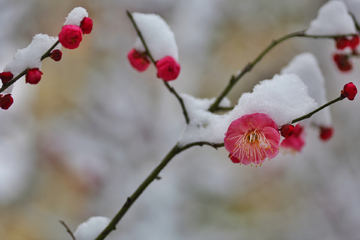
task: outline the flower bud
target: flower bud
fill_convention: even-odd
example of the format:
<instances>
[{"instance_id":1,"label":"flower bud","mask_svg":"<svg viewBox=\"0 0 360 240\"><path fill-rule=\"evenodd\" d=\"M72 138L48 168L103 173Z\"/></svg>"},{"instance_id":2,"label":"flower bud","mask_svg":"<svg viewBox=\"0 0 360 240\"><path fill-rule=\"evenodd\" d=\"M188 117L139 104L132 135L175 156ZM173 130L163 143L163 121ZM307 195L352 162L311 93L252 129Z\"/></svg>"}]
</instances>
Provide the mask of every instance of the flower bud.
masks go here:
<instances>
[{"instance_id":1,"label":"flower bud","mask_svg":"<svg viewBox=\"0 0 360 240\"><path fill-rule=\"evenodd\" d=\"M334 54L333 56L333 60L334 60L339 70L344 72L349 71L352 69L352 65L350 61L349 60L349 56L348 56L344 54Z\"/></svg>"},{"instance_id":2,"label":"flower bud","mask_svg":"<svg viewBox=\"0 0 360 240\"><path fill-rule=\"evenodd\" d=\"M0 95L0 108L5 109L3 110L7 110L13 103L13 99L11 95L12 94L8 94L4 96L2 95Z\"/></svg>"},{"instance_id":3,"label":"flower bud","mask_svg":"<svg viewBox=\"0 0 360 240\"><path fill-rule=\"evenodd\" d=\"M293 135L294 131L294 126L290 124L285 124L287 125L282 126L281 130L281 134L284 138L288 138Z\"/></svg>"},{"instance_id":4,"label":"flower bud","mask_svg":"<svg viewBox=\"0 0 360 240\"><path fill-rule=\"evenodd\" d=\"M330 139L332 137L333 133L333 128L331 127L320 127L320 134L319 136L321 140L326 141Z\"/></svg>"},{"instance_id":5,"label":"flower bud","mask_svg":"<svg viewBox=\"0 0 360 240\"><path fill-rule=\"evenodd\" d=\"M360 42L359 36L357 35L355 35L349 40L348 45L351 49L356 49Z\"/></svg>"},{"instance_id":6,"label":"flower bud","mask_svg":"<svg viewBox=\"0 0 360 240\"><path fill-rule=\"evenodd\" d=\"M344 98L346 97L347 98L350 100L354 100L355 97L357 93L357 89L355 85L351 82L346 84L345 83L343 90L341 92L341 97Z\"/></svg>"},{"instance_id":7,"label":"flower bud","mask_svg":"<svg viewBox=\"0 0 360 240\"><path fill-rule=\"evenodd\" d=\"M50 54L50 58L51 58L55 61L60 61L62 57L62 53L61 51L56 49L57 50L53 50Z\"/></svg>"},{"instance_id":8,"label":"flower bud","mask_svg":"<svg viewBox=\"0 0 360 240\"><path fill-rule=\"evenodd\" d=\"M143 54L142 54L134 49L133 49L129 51L127 56L129 61L133 68L134 68L138 71L141 72L145 71L148 67L150 63L146 56Z\"/></svg>"},{"instance_id":9,"label":"flower bud","mask_svg":"<svg viewBox=\"0 0 360 240\"><path fill-rule=\"evenodd\" d=\"M62 45L64 47L69 49L73 49L77 48L82 40L82 32L81 28L75 25L67 25L63 26L61 31L59 34L59 41Z\"/></svg>"},{"instance_id":10,"label":"flower bud","mask_svg":"<svg viewBox=\"0 0 360 240\"><path fill-rule=\"evenodd\" d=\"M43 74L38 68L34 68L32 69L28 69L26 74L25 81L26 79L26 83L33 84L37 84L41 79L41 75Z\"/></svg>"},{"instance_id":11,"label":"flower bud","mask_svg":"<svg viewBox=\"0 0 360 240\"><path fill-rule=\"evenodd\" d=\"M92 19L88 17L83 17L85 18L81 21L80 26L81 30L82 29L83 34L90 34L93 28L93 23Z\"/></svg>"},{"instance_id":12,"label":"flower bud","mask_svg":"<svg viewBox=\"0 0 360 240\"><path fill-rule=\"evenodd\" d=\"M156 62L157 72L157 77L167 81L175 80L178 76L180 72L180 66L173 57L169 56L167 56L163 58Z\"/></svg>"},{"instance_id":13,"label":"flower bud","mask_svg":"<svg viewBox=\"0 0 360 240\"><path fill-rule=\"evenodd\" d=\"M350 43L348 39L345 37L337 37L339 38L335 38L336 44L336 48L340 50L341 50L345 49L348 45L349 47L349 43Z\"/></svg>"},{"instance_id":14,"label":"flower bud","mask_svg":"<svg viewBox=\"0 0 360 240\"><path fill-rule=\"evenodd\" d=\"M13 74L10 72L2 72L1 74L0 72L0 77L2 81L3 84L5 84L9 82L9 81L13 79Z\"/></svg>"}]
</instances>

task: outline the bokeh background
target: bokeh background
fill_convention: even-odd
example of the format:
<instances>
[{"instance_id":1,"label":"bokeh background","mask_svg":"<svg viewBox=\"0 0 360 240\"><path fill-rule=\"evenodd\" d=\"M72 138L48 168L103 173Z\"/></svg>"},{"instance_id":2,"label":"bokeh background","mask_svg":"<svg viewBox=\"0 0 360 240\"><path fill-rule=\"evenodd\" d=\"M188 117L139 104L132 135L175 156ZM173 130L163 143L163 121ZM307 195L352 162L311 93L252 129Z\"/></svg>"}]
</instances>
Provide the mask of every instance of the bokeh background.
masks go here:
<instances>
[{"instance_id":1,"label":"bokeh background","mask_svg":"<svg viewBox=\"0 0 360 240\"><path fill-rule=\"evenodd\" d=\"M54 36L58 34L67 15L74 7L81 6L87 9L94 22L93 32L85 37L77 50L63 49L63 58L59 63L47 58L42 64L42 81L37 86L25 85L24 79L16 83L13 94L15 102L9 110L0 112L0 239L15 240L55 240L72 239L58 221L63 219L72 230L90 217L99 215L112 218L128 197L174 145L182 132L184 121L181 110L176 100L156 77L154 66L142 74L132 69L125 56L133 46L137 36L124 10L160 14L170 25L176 36L182 70L179 78L171 84L179 91L203 98L216 97L227 83L229 78L251 60L274 39L291 32L306 29L325 0L139 0L10 0L0 0L0 67L4 67L18 49L26 47L36 33L44 33ZM307 129L306 145L301 154L281 155L259 167L239 166L232 163L223 149L215 150L209 147L195 147L175 157L161 174L162 179L151 184L107 239L148 240L171 239L205 240L220 239L288 239L358 239L360 235L360 188L359 107L360 101L357 97L353 102L343 101L331 107L335 134L329 142L321 142L315 129ZM335 49L333 40L292 39L276 47L231 91L229 97L234 104L243 92L250 91L259 80L269 79L299 53L310 52L316 56L325 78L328 99L336 98L345 83L352 81L359 84L360 62L354 58L354 71L345 74L338 71L330 58Z\"/></svg>"}]
</instances>

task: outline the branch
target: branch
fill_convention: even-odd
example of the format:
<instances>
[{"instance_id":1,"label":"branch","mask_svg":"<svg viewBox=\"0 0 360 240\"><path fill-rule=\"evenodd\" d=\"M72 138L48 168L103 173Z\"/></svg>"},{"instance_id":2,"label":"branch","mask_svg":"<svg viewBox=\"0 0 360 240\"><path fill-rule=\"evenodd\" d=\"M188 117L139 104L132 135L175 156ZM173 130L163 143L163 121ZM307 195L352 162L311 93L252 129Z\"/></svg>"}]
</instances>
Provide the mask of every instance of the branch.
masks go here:
<instances>
[{"instance_id":1,"label":"branch","mask_svg":"<svg viewBox=\"0 0 360 240\"><path fill-rule=\"evenodd\" d=\"M132 23L145 49L146 53L149 57L152 63L156 66L156 62L152 56L150 51L148 47L142 34L133 18L132 14L128 11L126 11L126 12ZM190 120L188 116L187 110L183 101L183 100L173 87L171 87L169 83L163 80L164 83L168 90L176 97L180 104L185 118L186 124L189 124Z\"/></svg>"},{"instance_id":2,"label":"branch","mask_svg":"<svg viewBox=\"0 0 360 240\"><path fill-rule=\"evenodd\" d=\"M358 32L359 30L360 32L360 27L357 21L356 20L355 16L350 12L349 13L351 16L354 22L355 26Z\"/></svg>"},{"instance_id":3,"label":"branch","mask_svg":"<svg viewBox=\"0 0 360 240\"><path fill-rule=\"evenodd\" d=\"M301 31L299 31L292 33L288 34L276 40L273 40L271 44L262 51L253 61L248 63L237 76L233 75L230 79L228 84L223 91L215 101L210 107L207 111L214 112L217 110L219 105L222 100L230 91L235 85L246 73L250 72L255 65L273 48L280 43L288 39L296 37L313 38L317 39L318 38L335 38L349 36L353 35L354 34L344 35L326 35L322 36L314 35L306 35L304 30Z\"/></svg>"},{"instance_id":4,"label":"branch","mask_svg":"<svg viewBox=\"0 0 360 240\"><path fill-rule=\"evenodd\" d=\"M0 89L0 93L7 89L9 87L13 84L19 79L26 74L28 69L26 69L23 71L15 77L12 80L5 84L4 83ZM58 40L51 46L47 52L43 54L40 60L41 61L50 56L50 52L54 49L59 42L59 40Z\"/></svg>"},{"instance_id":5,"label":"branch","mask_svg":"<svg viewBox=\"0 0 360 240\"><path fill-rule=\"evenodd\" d=\"M181 152L185 150L194 146L199 146L208 145L216 149L223 146L223 144L217 144L206 142L194 142L180 147L177 143L170 151L160 163L150 174L141 184L132 195L128 197L126 201L120 210L108 225L103 231L95 240L102 240L106 238L110 232L114 231L118 223L142 193L155 179L159 179L158 175L162 170L171 160L174 157Z\"/></svg>"},{"instance_id":6,"label":"branch","mask_svg":"<svg viewBox=\"0 0 360 240\"><path fill-rule=\"evenodd\" d=\"M77 240L76 239L69 227L68 227L64 221L60 220L59 221L66 229L68 233L69 233L73 240Z\"/></svg>"},{"instance_id":7,"label":"branch","mask_svg":"<svg viewBox=\"0 0 360 240\"><path fill-rule=\"evenodd\" d=\"M292 124L300 121L311 117L314 114L318 112L326 107L335 103L339 101L344 99L344 97L342 96L339 97L323 105L311 112L301 117L295 119L291 122Z\"/></svg>"}]
</instances>

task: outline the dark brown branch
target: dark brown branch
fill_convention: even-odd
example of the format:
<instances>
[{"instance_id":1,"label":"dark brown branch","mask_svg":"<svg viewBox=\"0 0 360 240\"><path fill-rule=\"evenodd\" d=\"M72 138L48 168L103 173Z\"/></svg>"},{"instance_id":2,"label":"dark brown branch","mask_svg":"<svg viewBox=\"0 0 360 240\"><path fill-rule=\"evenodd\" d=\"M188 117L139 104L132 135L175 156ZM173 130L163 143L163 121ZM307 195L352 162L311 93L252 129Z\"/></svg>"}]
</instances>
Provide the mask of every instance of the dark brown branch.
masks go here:
<instances>
[{"instance_id":1,"label":"dark brown branch","mask_svg":"<svg viewBox=\"0 0 360 240\"><path fill-rule=\"evenodd\" d=\"M152 63L156 66L156 63L148 47L144 38L135 21L133 18L132 14L128 11L126 11L126 12L134 27L145 49L146 53L149 57ZM189 124L190 120L188 116L187 110L183 100L173 87L172 88L168 82L163 80L164 84L171 93L176 97L179 102L181 106L186 123L187 124Z\"/></svg>"},{"instance_id":2,"label":"dark brown branch","mask_svg":"<svg viewBox=\"0 0 360 240\"><path fill-rule=\"evenodd\" d=\"M69 234L72 238L73 240L77 240L76 239L69 227L68 227L64 221L60 220L59 221L66 229Z\"/></svg>"}]
</instances>

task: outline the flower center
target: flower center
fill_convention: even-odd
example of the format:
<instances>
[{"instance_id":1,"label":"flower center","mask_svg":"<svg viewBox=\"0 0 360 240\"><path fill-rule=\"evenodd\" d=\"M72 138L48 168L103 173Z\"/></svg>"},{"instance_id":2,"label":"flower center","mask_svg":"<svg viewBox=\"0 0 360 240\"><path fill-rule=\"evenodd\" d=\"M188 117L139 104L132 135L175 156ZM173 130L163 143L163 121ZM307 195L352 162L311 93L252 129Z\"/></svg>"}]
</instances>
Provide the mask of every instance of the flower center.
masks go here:
<instances>
[{"instance_id":1,"label":"flower center","mask_svg":"<svg viewBox=\"0 0 360 240\"><path fill-rule=\"evenodd\" d=\"M248 131L244 134L239 136L238 140L235 143L235 149L231 155L236 157L241 161L245 158L252 162L256 164L261 164L264 159L268 156L266 150L271 149L271 146L269 141L262 132L254 129Z\"/></svg>"}]
</instances>

